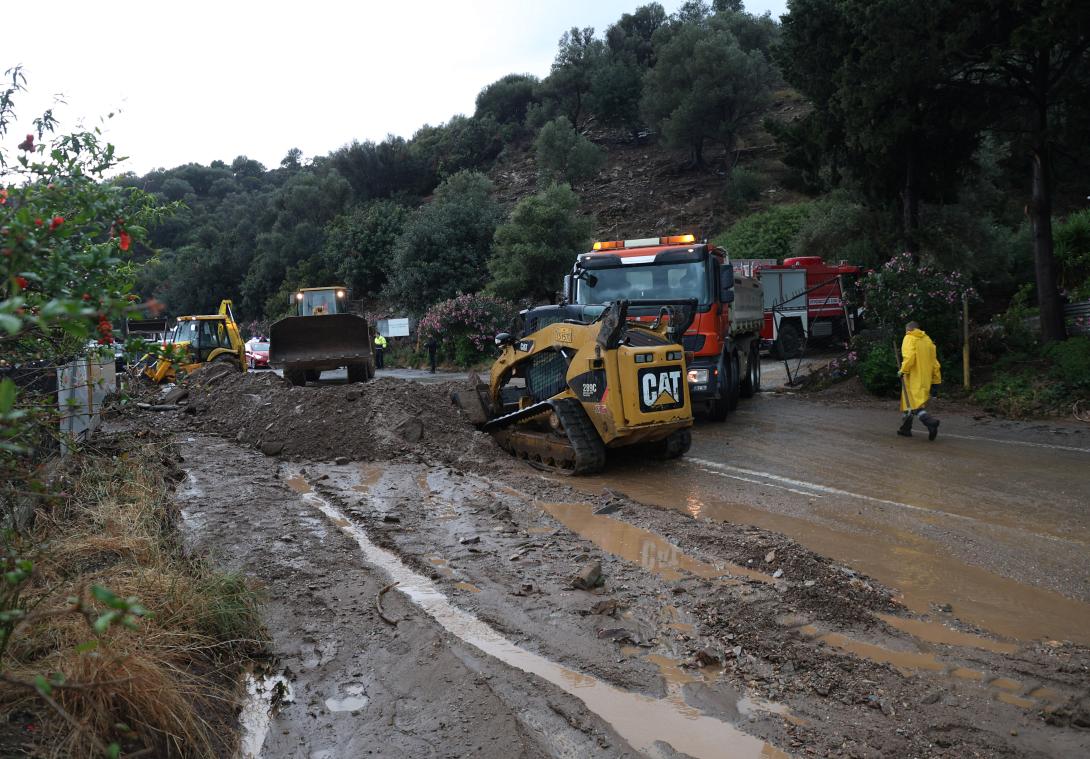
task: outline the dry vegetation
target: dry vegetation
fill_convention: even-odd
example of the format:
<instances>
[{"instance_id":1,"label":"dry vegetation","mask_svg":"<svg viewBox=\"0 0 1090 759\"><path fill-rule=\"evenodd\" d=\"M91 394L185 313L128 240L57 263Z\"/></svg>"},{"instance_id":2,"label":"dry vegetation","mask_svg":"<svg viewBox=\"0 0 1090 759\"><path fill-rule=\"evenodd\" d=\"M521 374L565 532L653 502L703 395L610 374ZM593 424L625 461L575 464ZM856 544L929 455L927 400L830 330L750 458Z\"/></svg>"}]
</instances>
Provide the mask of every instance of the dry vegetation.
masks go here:
<instances>
[{"instance_id":1,"label":"dry vegetation","mask_svg":"<svg viewBox=\"0 0 1090 759\"><path fill-rule=\"evenodd\" d=\"M215 573L203 559L185 556L175 532L171 480L178 476L161 440L147 435L141 439L99 439L97 450L76 457L59 475L52 491L65 495L53 508L38 510L31 534L13 537L8 544L35 558L33 574L23 585L19 603L4 607L26 609L27 616L14 630L3 652L0 697L7 720L0 734L0 752L84 756L115 752L128 756L220 756L232 753L239 673L246 660L262 651L264 635L258 619L255 594L240 577ZM148 614L119 612L106 631L94 624L110 611L109 600L96 587L108 589L122 599L134 599ZM49 679L50 687L33 686L41 675Z\"/></svg>"}]
</instances>

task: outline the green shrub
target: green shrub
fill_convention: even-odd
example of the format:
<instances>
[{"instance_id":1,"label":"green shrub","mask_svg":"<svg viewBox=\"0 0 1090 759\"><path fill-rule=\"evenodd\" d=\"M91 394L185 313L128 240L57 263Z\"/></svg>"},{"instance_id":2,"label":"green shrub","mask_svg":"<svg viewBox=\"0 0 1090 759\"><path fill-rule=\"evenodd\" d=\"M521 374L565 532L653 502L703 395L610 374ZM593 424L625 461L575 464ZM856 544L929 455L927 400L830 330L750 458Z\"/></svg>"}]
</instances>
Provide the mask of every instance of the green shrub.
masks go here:
<instances>
[{"instance_id":1,"label":"green shrub","mask_svg":"<svg viewBox=\"0 0 1090 759\"><path fill-rule=\"evenodd\" d=\"M725 198L728 206L737 207L759 199L766 180L762 174L742 168L736 168L730 175L725 192Z\"/></svg>"},{"instance_id":2,"label":"green shrub","mask_svg":"<svg viewBox=\"0 0 1090 759\"><path fill-rule=\"evenodd\" d=\"M1077 336L1045 347L1044 354L1052 365L1051 376L1074 391L1090 391L1090 337Z\"/></svg>"},{"instance_id":3,"label":"green shrub","mask_svg":"<svg viewBox=\"0 0 1090 759\"><path fill-rule=\"evenodd\" d=\"M892 342L878 341L861 347L862 357L858 365L858 373L865 388L872 394L884 397L895 397L899 395L900 389L900 382L897 375L897 363Z\"/></svg>"},{"instance_id":4,"label":"green shrub","mask_svg":"<svg viewBox=\"0 0 1090 759\"><path fill-rule=\"evenodd\" d=\"M791 255L792 247L801 226L811 213L812 203L775 206L767 210L744 217L716 239L715 243L724 247L733 258L760 258L781 260Z\"/></svg>"},{"instance_id":5,"label":"green shrub","mask_svg":"<svg viewBox=\"0 0 1090 759\"><path fill-rule=\"evenodd\" d=\"M1061 384L1048 381L1037 373L1024 371L1012 373L1001 373L977 390L973 395L973 399L988 411L1014 418L1020 418L1044 413L1067 406L1068 394Z\"/></svg>"},{"instance_id":6,"label":"green shrub","mask_svg":"<svg viewBox=\"0 0 1090 759\"><path fill-rule=\"evenodd\" d=\"M541 129L535 141L536 160L539 172L544 179L551 179L555 181L567 181L573 184L590 178L597 174L606 161L604 152L576 131L566 117L560 117L545 124Z\"/></svg>"},{"instance_id":7,"label":"green shrub","mask_svg":"<svg viewBox=\"0 0 1090 759\"><path fill-rule=\"evenodd\" d=\"M1090 208L1073 214L1054 226L1055 251L1056 259L1060 266L1061 285L1069 292L1069 297L1074 301L1090 298Z\"/></svg>"}]
</instances>

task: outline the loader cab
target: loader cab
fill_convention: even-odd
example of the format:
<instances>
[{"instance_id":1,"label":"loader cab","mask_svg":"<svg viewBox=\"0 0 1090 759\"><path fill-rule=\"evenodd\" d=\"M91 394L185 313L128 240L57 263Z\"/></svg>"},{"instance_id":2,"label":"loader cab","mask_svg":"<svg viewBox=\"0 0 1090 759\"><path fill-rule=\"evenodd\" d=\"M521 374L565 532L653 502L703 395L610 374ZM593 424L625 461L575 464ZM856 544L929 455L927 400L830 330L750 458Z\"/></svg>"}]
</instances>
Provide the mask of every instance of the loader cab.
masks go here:
<instances>
[{"instance_id":1,"label":"loader cab","mask_svg":"<svg viewBox=\"0 0 1090 759\"><path fill-rule=\"evenodd\" d=\"M169 342L174 345L186 345L190 354L188 360L194 363L208 362L215 352L224 350L238 351L226 317L210 317L181 318L170 335Z\"/></svg>"},{"instance_id":2,"label":"loader cab","mask_svg":"<svg viewBox=\"0 0 1090 759\"><path fill-rule=\"evenodd\" d=\"M291 295L291 301L296 310L296 316L312 316L348 313L349 293L346 287L340 286L312 288L302 288Z\"/></svg>"}]
</instances>

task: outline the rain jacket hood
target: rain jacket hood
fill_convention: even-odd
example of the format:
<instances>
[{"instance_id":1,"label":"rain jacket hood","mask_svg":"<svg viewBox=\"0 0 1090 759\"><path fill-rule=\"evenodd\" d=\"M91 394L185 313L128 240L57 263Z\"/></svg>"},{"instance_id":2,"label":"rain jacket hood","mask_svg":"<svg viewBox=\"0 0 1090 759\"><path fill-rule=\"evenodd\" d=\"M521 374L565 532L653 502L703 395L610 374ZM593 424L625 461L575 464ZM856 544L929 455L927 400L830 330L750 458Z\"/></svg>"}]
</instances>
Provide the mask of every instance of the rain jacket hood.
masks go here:
<instances>
[{"instance_id":1,"label":"rain jacket hood","mask_svg":"<svg viewBox=\"0 0 1090 759\"><path fill-rule=\"evenodd\" d=\"M930 396L931 385L941 383L940 363L937 358L935 345L923 330L917 328L905 334L901 348L902 361L900 370L904 375L904 384L901 395L901 411L922 409Z\"/></svg>"}]
</instances>

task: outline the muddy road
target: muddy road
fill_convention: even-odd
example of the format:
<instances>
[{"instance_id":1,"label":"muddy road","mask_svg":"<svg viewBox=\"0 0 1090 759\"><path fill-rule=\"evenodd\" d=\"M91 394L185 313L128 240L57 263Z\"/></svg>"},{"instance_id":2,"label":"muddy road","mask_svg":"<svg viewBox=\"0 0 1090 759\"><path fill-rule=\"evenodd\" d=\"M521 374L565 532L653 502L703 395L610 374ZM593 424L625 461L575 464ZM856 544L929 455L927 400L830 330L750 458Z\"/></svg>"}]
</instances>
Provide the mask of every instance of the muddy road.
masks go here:
<instances>
[{"instance_id":1,"label":"muddy road","mask_svg":"<svg viewBox=\"0 0 1090 759\"><path fill-rule=\"evenodd\" d=\"M173 425L188 478L179 493L189 545L262 584L276 659L268 665L291 689L271 710L267 701L249 705L262 719L247 734L243 756L615 756L690 757L1073 756L1090 754L1090 665L1086 535L1090 435L1062 426L1034 428L946 414L939 441L895 437L896 413L883 406L767 395L748 403L724 425L699 425L686 460L654 465L618 456L606 475L589 479L552 476L512 460L463 424L446 402L447 387L384 379L365 386L325 385L286 389L269 373L194 387L183 411L133 418L132 424Z\"/></svg>"},{"instance_id":2,"label":"muddy road","mask_svg":"<svg viewBox=\"0 0 1090 759\"><path fill-rule=\"evenodd\" d=\"M607 475L575 483L619 490L639 500L683 511L695 517L751 524L786 534L814 550L900 590L900 600L918 614L949 606L958 619L997 634L1023 640L1047 638L1090 644L1090 428L977 419L943 410L941 400L934 405L943 422L938 440L931 444L919 430L911 440L893 435L899 419L894 405L871 401L863 408L765 394L744 405L725 425L701 424L693 437L693 447L680 467L652 467L620 457Z\"/></svg>"}]
</instances>

